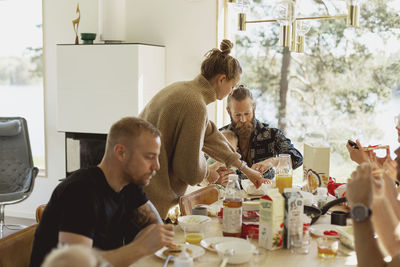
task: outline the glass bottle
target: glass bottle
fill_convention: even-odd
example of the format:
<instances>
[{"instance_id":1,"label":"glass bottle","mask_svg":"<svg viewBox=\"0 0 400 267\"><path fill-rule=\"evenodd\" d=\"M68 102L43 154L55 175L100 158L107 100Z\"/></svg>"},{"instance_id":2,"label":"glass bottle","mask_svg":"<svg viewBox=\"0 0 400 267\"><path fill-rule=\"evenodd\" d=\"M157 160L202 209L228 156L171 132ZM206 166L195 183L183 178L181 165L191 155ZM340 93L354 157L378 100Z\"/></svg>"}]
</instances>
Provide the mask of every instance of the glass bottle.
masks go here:
<instances>
[{"instance_id":1,"label":"glass bottle","mask_svg":"<svg viewBox=\"0 0 400 267\"><path fill-rule=\"evenodd\" d=\"M242 201L243 201L238 180L238 175L234 174L229 175L228 183L226 187L223 202L223 219L222 228L224 236L239 237L241 236L242 224Z\"/></svg>"},{"instance_id":2,"label":"glass bottle","mask_svg":"<svg viewBox=\"0 0 400 267\"><path fill-rule=\"evenodd\" d=\"M328 193L328 189L324 187L317 187L317 204L319 209L320 209L326 204L327 200Z\"/></svg>"},{"instance_id":3,"label":"glass bottle","mask_svg":"<svg viewBox=\"0 0 400 267\"><path fill-rule=\"evenodd\" d=\"M284 188L291 188L292 186L292 177L293 173L291 157L289 154L279 154L278 160L278 164L275 171L276 175L276 186L279 190L280 194L284 192Z\"/></svg>"}]
</instances>

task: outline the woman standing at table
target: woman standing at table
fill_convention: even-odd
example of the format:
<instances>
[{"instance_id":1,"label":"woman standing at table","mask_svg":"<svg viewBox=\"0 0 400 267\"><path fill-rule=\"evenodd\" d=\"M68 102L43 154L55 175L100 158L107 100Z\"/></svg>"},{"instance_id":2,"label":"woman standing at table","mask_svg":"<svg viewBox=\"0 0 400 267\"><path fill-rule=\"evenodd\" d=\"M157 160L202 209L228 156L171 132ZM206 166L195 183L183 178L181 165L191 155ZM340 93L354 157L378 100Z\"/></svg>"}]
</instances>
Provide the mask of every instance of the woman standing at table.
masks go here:
<instances>
[{"instance_id":1,"label":"woman standing at table","mask_svg":"<svg viewBox=\"0 0 400 267\"><path fill-rule=\"evenodd\" d=\"M239 82L242 69L238 60L229 55L233 46L229 40L223 40L219 49L213 49L209 51L201 65L201 73L193 80L173 83L162 90L152 98L138 117L148 121L158 128L162 134L162 143L160 157L160 169L152 179L149 185L144 188L145 193L158 210L162 218L166 218L169 208L178 202L179 197L184 194L188 185L194 185L199 183L206 177L211 184L216 181L220 176L224 176L230 170L213 171L207 168L207 163L203 151L213 158L230 166L238 167L258 188L264 181L262 175L257 171L251 169L241 160L239 155L220 132L214 123L208 119L206 106L217 100L221 100L232 92L234 86Z\"/></svg>"}]
</instances>

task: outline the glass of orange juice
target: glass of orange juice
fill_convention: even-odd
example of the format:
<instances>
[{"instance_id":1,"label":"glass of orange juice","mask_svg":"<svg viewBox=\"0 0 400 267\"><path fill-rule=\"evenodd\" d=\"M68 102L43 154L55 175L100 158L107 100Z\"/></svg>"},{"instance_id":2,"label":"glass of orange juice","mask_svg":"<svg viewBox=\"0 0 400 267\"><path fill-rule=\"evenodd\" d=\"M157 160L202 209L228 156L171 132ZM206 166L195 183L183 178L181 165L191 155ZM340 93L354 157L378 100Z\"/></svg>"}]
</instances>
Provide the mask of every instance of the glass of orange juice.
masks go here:
<instances>
[{"instance_id":1,"label":"glass of orange juice","mask_svg":"<svg viewBox=\"0 0 400 267\"><path fill-rule=\"evenodd\" d=\"M185 242L187 242L193 244L199 244L204 237L204 231L205 231L204 227L205 223L199 223L198 225L192 226L194 225L188 226L184 226L184 236Z\"/></svg>"},{"instance_id":2,"label":"glass of orange juice","mask_svg":"<svg viewBox=\"0 0 400 267\"><path fill-rule=\"evenodd\" d=\"M288 154L279 154L278 160L278 164L275 171L276 173L276 188L278 188L280 193L283 193L285 188L291 188L292 186L292 176L293 172L292 165L291 156Z\"/></svg>"},{"instance_id":3,"label":"glass of orange juice","mask_svg":"<svg viewBox=\"0 0 400 267\"><path fill-rule=\"evenodd\" d=\"M335 239L324 237L322 237L317 239L318 249L318 255L319 257L324 259L335 258L337 254L339 242L337 239Z\"/></svg>"}]
</instances>

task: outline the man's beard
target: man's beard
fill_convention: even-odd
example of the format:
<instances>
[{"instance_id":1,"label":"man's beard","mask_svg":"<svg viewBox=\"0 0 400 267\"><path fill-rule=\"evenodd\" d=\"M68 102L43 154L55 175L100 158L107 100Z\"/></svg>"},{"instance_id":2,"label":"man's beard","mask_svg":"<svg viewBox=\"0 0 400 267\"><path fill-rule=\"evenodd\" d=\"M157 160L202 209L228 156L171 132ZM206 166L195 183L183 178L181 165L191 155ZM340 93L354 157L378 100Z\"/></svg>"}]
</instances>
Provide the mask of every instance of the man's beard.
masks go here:
<instances>
[{"instance_id":1,"label":"man's beard","mask_svg":"<svg viewBox=\"0 0 400 267\"><path fill-rule=\"evenodd\" d=\"M149 179L146 179L146 182L142 182L144 183L141 185L146 186L150 183L150 182L153 176L156 175L156 171L154 169L151 174L144 175Z\"/></svg>"},{"instance_id":2,"label":"man's beard","mask_svg":"<svg viewBox=\"0 0 400 267\"><path fill-rule=\"evenodd\" d=\"M230 114L231 120L231 122L233 130L239 137L240 138L246 138L250 137L254 130L255 126L254 111L253 112L253 121L241 122L240 121L236 123L233 119L231 115Z\"/></svg>"}]
</instances>

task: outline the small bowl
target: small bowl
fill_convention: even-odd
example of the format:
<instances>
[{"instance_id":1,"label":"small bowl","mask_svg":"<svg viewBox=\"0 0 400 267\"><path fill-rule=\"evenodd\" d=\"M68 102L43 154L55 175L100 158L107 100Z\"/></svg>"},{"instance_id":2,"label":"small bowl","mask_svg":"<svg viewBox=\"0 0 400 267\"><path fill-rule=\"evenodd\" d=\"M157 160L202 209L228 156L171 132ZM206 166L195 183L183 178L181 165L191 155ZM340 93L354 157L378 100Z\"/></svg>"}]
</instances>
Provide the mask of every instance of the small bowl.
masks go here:
<instances>
[{"instance_id":1,"label":"small bowl","mask_svg":"<svg viewBox=\"0 0 400 267\"><path fill-rule=\"evenodd\" d=\"M228 251L232 249L234 250L234 254L228 258L228 263L233 264L242 264L248 262L251 258L256 248L255 246L248 242L232 241L229 241L225 242L219 243L215 245L215 248L220 258L223 259L226 251Z\"/></svg>"},{"instance_id":2,"label":"small bowl","mask_svg":"<svg viewBox=\"0 0 400 267\"><path fill-rule=\"evenodd\" d=\"M81 33L81 39L82 39L84 44L93 44L93 42L96 38L96 33Z\"/></svg>"},{"instance_id":3,"label":"small bowl","mask_svg":"<svg viewBox=\"0 0 400 267\"><path fill-rule=\"evenodd\" d=\"M178 217L178 222L182 229L183 231L185 227L188 231L195 231L199 229L200 229L200 224L202 224L210 222L211 220L212 219L207 216L199 215L186 215L188 216L184 216Z\"/></svg>"}]
</instances>

